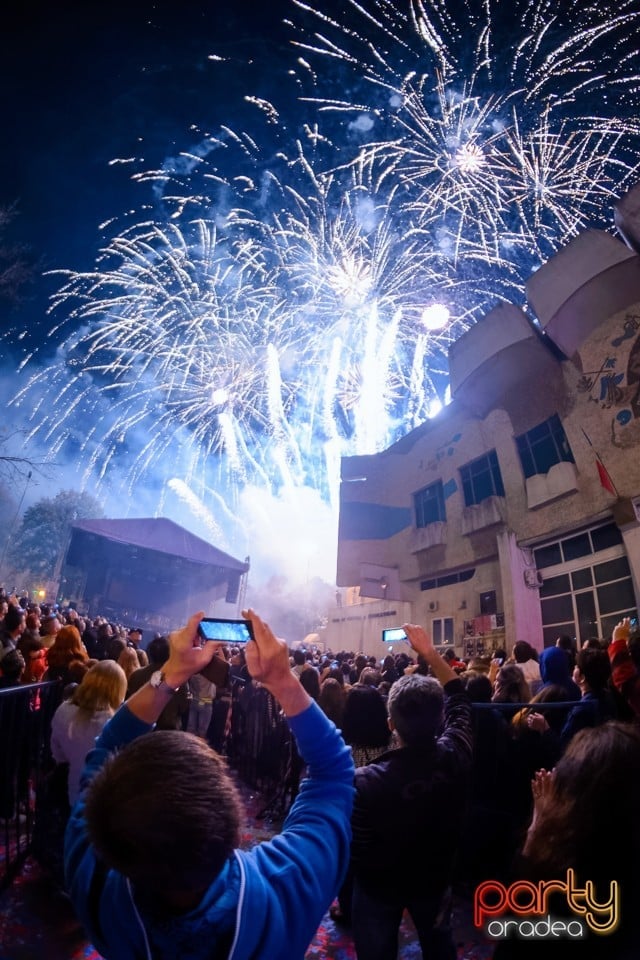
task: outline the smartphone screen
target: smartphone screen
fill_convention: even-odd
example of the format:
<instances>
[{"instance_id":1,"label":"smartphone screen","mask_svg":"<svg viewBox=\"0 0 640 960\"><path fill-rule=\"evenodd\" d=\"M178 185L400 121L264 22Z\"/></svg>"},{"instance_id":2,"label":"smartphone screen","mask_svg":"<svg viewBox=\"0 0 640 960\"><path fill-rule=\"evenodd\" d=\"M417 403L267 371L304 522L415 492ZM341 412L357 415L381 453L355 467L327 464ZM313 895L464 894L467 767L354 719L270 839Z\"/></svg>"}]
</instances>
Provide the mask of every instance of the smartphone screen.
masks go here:
<instances>
[{"instance_id":1,"label":"smartphone screen","mask_svg":"<svg viewBox=\"0 0 640 960\"><path fill-rule=\"evenodd\" d=\"M206 640L237 644L244 644L253 638L251 621L245 620L221 619L217 618L203 618L198 627L198 634Z\"/></svg>"},{"instance_id":2,"label":"smartphone screen","mask_svg":"<svg viewBox=\"0 0 640 960\"><path fill-rule=\"evenodd\" d=\"M404 641L408 640L402 627L396 628L388 628L382 630L382 639L384 643L391 643Z\"/></svg>"}]
</instances>

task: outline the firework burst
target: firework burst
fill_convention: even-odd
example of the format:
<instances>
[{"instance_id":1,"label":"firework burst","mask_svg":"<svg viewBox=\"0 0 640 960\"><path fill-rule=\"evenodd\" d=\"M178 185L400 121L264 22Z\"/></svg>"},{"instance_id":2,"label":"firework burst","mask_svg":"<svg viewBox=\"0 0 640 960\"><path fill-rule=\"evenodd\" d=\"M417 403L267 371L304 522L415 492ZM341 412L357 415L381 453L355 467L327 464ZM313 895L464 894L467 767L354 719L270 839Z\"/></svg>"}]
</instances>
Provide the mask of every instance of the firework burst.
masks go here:
<instances>
[{"instance_id":1,"label":"firework burst","mask_svg":"<svg viewBox=\"0 0 640 960\"><path fill-rule=\"evenodd\" d=\"M427 2L360 4L350 0L340 20L328 17L321 8L293 0L306 17L306 30L297 42L304 54L299 71L304 75L323 56L352 98L333 97L315 80L323 71L315 66L309 100L321 113L338 116L336 122L361 132L360 153L376 157L384 173L406 187L401 210L417 226L426 245L440 251L458 277L474 276L482 263L487 292L500 296L520 296L529 273L588 224L610 228L610 201L637 180L640 168L639 125L635 98L640 86L636 37L640 26L640 11L636 2L591 4L576 0L555 4L527 0L461 3L456 18L449 3ZM481 296L475 307L481 314L488 298Z\"/></svg>"},{"instance_id":2,"label":"firework burst","mask_svg":"<svg viewBox=\"0 0 640 960\"><path fill-rule=\"evenodd\" d=\"M461 0L454 17L450 2L347 1L336 19L300 0L292 0L300 19L291 25L300 54L294 73L301 107L293 139L279 109L258 95L248 97L259 119L249 133L224 127L156 170L135 175L152 196L155 215L113 234L90 273L64 272L51 312L63 318L51 334L61 342L57 363L35 373L15 401L26 405L33 395L33 434L45 439L54 455L69 448L84 458L85 476L108 482L112 465L126 463L129 488L152 474L165 482L177 474L203 497L215 481L225 491L253 481L271 490L308 484L334 500L340 455L378 451L427 417L445 395L447 347L501 297L521 302L530 271L587 226L609 225L611 203L640 173L635 37L640 23L637 2L548 4L547 0ZM425 309L442 305L443 327L433 332L423 324Z\"/></svg>"}]
</instances>

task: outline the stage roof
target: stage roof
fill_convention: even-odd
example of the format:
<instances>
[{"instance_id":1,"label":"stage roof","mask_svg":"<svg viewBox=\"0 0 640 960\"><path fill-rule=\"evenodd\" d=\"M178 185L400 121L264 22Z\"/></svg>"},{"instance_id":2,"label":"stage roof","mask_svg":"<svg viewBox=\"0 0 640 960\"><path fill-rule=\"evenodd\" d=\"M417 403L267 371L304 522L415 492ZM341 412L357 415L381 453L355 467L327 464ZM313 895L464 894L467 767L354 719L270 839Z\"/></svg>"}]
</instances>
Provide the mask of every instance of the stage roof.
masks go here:
<instances>
[{"instance_id":1,"label":"stage roof","mask_svg":"<svg viewBox=\"0 0 640 960\"><path fill-rule=\"evenodd\" d=\"M243 573L249 570L249 564L238 560L225 553L166 518L136 518L132 519L103 519L75 521L72 525L73 529L96 535L111 541L155 551L201 564L219 567Z\"/></svg>"}]
</instances>

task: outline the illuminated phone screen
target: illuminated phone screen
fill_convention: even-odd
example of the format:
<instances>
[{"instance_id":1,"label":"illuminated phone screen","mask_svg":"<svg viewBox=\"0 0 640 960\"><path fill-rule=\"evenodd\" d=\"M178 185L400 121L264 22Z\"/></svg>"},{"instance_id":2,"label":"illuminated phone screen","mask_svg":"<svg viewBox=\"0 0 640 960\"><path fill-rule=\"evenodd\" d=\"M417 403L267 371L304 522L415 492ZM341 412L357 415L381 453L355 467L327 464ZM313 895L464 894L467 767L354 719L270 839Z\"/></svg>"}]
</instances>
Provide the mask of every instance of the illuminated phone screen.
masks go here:
<instances>
[{"instance_id":1,"label":"illuminated phone screen","mask_svg":"<svg viewBox=\"0 0 640 960\"><path fill-rule=\"evenodd\" d=\"M226 619L205 618L199 623L198 632L205 640L209 640L234 644L243 644L253 639L252 627L250 621Z\"/></svg>"}]
</instances>

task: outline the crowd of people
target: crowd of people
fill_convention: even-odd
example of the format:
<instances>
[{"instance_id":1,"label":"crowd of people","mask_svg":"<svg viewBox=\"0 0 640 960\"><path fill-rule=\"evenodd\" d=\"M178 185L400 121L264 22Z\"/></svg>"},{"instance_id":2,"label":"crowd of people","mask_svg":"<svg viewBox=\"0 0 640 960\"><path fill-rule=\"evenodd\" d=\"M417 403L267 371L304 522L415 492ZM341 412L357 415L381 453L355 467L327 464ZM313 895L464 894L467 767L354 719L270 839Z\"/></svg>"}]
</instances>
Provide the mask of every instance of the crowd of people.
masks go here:
<instances>
[{"instance_id":1,"label":"crowd of people","mask_svg":"<svg viewBox=\"0 0 640 960\"><path fill-rule=\"evenodd\" d=\"M407 650L380 660L363 654L287 647L252 610L242 614L252 620L255 639L240 648L202 641L197 631L200 614L169 637L155 636L143 651L141 630L3 597L0 686L54 679L65 689L51 727L51 754L66 769L69 810L66 845L66 883L81 920L104 957L176 956L300 958L329 905L334 920L351 929L358 960L394 960L403 911L411 915L424 957L451 960L456 956L449 917L452 887L472 893L477 884L560 879L573 870L578 882L604 888L615 881L620 898L620 922L605 935L590 935L589 956L627 960L640 952L640 929L633 910L638 884L640 769L640 635L625 617L606 640L590 640L580 648L567 637L538 652L523 640L486 658L459 659L452 650L441 656L422 627L406 624ZM278 836L249 852L240 850L241 803L224 755L230 708L229 687L235 683L268 691L286 718L295 741L301 777L291 806ZM507 938L497 941L495 958L518 957L537 946ZM215 685L201 673L215 656L226 660L228 683ZM584 948L584 942L545 941L544 949L553 955ZM568 904L549 900L561 916Z\"/></svg>"}]
</instances>

